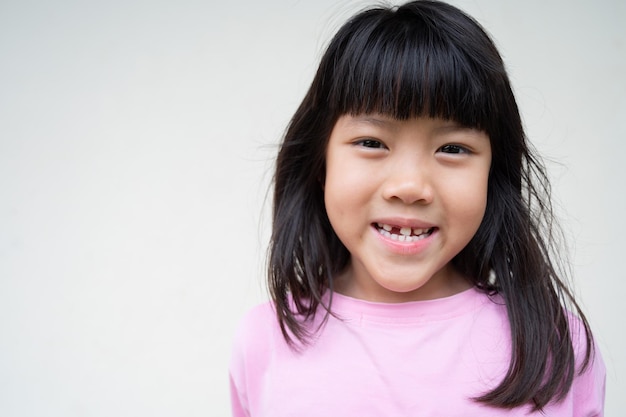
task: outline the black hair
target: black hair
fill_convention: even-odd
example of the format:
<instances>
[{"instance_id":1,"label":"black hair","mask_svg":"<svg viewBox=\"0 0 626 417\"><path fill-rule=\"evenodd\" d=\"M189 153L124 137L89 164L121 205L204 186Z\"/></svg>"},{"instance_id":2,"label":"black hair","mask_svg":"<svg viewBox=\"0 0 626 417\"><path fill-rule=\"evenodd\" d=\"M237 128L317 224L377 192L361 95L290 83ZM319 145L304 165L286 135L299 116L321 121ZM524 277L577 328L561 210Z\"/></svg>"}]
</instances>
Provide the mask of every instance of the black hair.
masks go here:
<instances>
[{"instance_id":1,"label":"black hair","mask_svg":"<svg viewBox=\"0 0 626 417\"><path fill-rule=\"evenodd\" d=\"M453 264L479 288L490 294L500 293L505 302L511 331L512 349L508 371L499 385L475 400L497 407L512 408L530 403L537 409L565 397L577 372L583 372L590 362L593 342L588 323L568 287L555 256L550 189L545 169L527 142L519 112L502 59L490 37L475 20L453 6L437 1L414 1L397 8L373 8L359 13L342 26L327 48L308 92L291 120L278 153L274 182L273 226L268 258L268 285L284 337L292 345L305 345L318 328L312 329L308 325L320 307L327 318L332 304L333 277L349 263L350 255L331 227L324 206L325 151L332 128L339 117L346 114L379 113L398 119L426 116L453 120L465 126L480 129L489 135L492 151L486 210L482 223L472 240L453 260ZM580 369L576 370L576 360L566 307L572 309L584 331L586 348ZM327 305L321 299L328 290L332 299Z\"/></svg>"}]
</instances>

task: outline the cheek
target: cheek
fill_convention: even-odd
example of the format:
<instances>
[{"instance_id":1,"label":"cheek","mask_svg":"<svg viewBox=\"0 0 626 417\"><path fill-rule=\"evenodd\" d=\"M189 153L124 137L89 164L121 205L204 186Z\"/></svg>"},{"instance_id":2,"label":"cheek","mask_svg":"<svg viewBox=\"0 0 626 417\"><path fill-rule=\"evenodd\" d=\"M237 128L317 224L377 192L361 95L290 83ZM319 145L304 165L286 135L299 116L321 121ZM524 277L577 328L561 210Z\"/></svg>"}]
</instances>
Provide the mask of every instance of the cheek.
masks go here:
<instances>
[{"instance_id":1,"label":"cheek","mask_svg":"<svg viewBox=\"0 0 626 417\"><path fill-rule=\"evenodd\" d=\"M342 218L349 217L348 214L353 211L355 206L359 204L357 200L358 197L356 193L350 191L354 189L350 186L350 182L345 178L331 177L327 179L324 190L324 201L327 213L331 222Z\"/></svg>"},{"instance_id":2,"label":"cheek","mask_svg":"<svg viewBox=\"0 0 626 417\"><path fill-rule=\"evenodd\" d=\"M345 188L346 179L335 169L337 165L330 164L327 169L324 187L324 202L328 216L332 224L345 215L347 199L347 193L345 192Z\"/></svg>"},{"instance_id":3,"label":"cheek","mask_svg":"<svg viewBox=\"0 0 626 417\"><path fill-rule=\"evenodd\" d=\"M481 222L486 210L487 200L488 180L487 175L480 175L473 178L468 177L461 179L455 187L449 187L447 194L448 209L454 210L456 219L460 222L477 227Z\"/></svg>"},{"instance_id":4,"label":"cheek","mask_svg":"<svg viewBox=\"0 0 626 417\"><path fill-rule=\"evenodd\" d=\"M341 161L347 163L328 167L324 192L324 200L327 216L335 233L347 248L351 248L353 244L360 239L366 229L369 219L368 213L372 197L369 183L363 175L359 174L362 170L356 168L347 161Z\"/></svg>"},{"instance_id":5,"label":"cheek","mask_svg":"<svg viewBox=\"0 0 626 417\"><path fill-rule=\"evenodd\" d=\"M369 190L370 186L365 174L363 167L348 158L328 158L324 188L324 197L327 210L333 209L340 212L347 212L364 203L369 195Z\"/></svg>"},{"instance_id":6,"label":"cheek","mask_svg":"<svg viewBox=\"0 0 626 417\"><path fill-rule=\"evenodd\" d=\"M327 214L332 224L336 218L341 217L343 213L341 201L338 201L337 196L336 190L333 186L333 184L327 182L325 186L324 193L324 202Z\"/></svg>"},{"instance_id":7,"label":"cheek","mask_svg":"<svg viewBox=\"0 0 626 417\"><path fill-rule=\"evenodd\" d=\"M324 201L327 217L334 232L342 243L347 247L349 242L347 240L353 227L351 221L355 217L350 215L352 211L351 203L347 197L350 193L342 192L341 182L334 181L331 177L326 183L324 194Z\"/></svg>"}]
</instances>

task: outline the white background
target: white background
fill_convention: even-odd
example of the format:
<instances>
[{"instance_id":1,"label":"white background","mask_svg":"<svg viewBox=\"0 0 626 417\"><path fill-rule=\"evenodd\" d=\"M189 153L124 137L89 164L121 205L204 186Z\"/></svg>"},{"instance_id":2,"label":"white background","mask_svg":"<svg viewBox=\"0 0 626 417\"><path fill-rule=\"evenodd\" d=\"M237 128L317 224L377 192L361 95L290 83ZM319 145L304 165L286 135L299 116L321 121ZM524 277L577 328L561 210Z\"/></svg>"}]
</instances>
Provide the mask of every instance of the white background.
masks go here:
<instances>
[{"instance_id":1,"label":"white background","mask_svg":"<svg viewBox=\"0 0 626 417\"><path fill-rule=\"evenodd\" d=\"M264 298L263 273L270 204L267 195L276 143L307 88L327 40L347 17L371 2L349 2L280 0L223 2L209 0L155 1L3 0L0 4L0 416L228 416L227 362L233 329L244 311ZM624 298L626 135L626 7L621 0L533 0L529 1L461 0L453 2L474 15L492 33L507 63L531 139L548 158L557 203L569 238L576 287L594 328L608 367L607 416L626 414L626 305Z\"/></svg>"}]
</instances>

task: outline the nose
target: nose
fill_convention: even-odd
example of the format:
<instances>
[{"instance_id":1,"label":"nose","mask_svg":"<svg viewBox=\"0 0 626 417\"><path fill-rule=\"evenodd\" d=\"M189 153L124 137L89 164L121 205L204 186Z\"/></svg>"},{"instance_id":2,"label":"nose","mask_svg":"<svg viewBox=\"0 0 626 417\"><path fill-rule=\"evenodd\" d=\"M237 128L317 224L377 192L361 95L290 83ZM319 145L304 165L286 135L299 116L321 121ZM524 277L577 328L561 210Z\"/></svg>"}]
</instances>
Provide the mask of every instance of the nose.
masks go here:
<instances>
[{"instance_id":1,"label":"nose","mask_svg":"<svg viewBox=\"0 0 626 417\"><path fill-rule=\"evenodd\" d=\"M433 201L434 193L431 175L431 171L425 161L420 161L419 158L405 158L396 161L388 167L386 179L383 186L383 197L388 201L398 200L408 205L417 203L422 204L428 204Z\"/></svg>"}]
</instances>

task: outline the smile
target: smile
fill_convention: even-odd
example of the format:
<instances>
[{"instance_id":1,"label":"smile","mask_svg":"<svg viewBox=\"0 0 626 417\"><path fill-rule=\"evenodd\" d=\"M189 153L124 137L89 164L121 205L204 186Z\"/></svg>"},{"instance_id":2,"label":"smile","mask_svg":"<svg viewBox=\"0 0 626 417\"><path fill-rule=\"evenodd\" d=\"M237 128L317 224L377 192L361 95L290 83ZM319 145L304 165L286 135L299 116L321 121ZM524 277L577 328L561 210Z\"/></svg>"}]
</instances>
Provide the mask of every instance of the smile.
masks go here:
<instances>
[{"instance_id":1,"label":"smile","mask_svg":"<svg viewBox=\"0 0 626 417\"><path fill-rule=\"evenodd\" d=\"M434 228L427 228L425 229L419 228L399 227L381 223L376 223L374 226L381 235L396 241L403 242L415 242L430 236L434 230Z\"/></svg>"}]
</instances>

